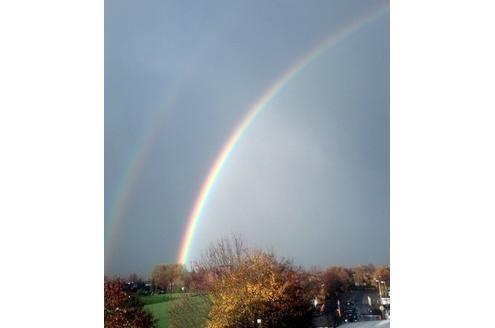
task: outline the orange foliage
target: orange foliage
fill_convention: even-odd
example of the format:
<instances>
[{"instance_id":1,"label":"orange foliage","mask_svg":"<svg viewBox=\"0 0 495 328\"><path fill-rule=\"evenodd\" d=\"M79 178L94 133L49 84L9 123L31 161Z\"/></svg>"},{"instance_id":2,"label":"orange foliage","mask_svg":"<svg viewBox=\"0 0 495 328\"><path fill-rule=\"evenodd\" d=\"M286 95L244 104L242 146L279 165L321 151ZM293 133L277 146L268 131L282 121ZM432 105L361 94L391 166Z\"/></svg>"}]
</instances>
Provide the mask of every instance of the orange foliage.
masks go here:
<instances>
[{"instance_id":1,"label":"orange foliage","mask_svg":"<svg viewBox=\"0 0 495 328\"><path fill-rule=\"evenodd\" d=\"M245 257L242 262L228 270L218 281L215 287L213 308L210 314L209 328L250 327L257 327L256 320L261 318L264 327L299 327L306 318L309 301L299 272L286 262L280 262L272 255L259 251L254 251Z\"/></svg>"}]
</instances>

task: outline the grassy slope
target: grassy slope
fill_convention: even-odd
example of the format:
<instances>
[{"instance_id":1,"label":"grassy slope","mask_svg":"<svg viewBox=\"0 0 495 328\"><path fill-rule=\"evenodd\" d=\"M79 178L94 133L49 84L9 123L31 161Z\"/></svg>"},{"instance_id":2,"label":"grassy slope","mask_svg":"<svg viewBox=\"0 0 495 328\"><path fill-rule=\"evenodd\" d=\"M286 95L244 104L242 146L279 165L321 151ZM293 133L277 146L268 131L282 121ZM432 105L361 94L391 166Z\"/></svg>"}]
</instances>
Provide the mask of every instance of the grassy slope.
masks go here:
<instances>
[{"instance_id":1,"label":"grassy slope","mask_svg":"<svg viewBox=\"0 0 495 328\"><path fill-rule=\"evenodd\" d=\"M173 301L169 302L163 302L146 305L145 308L146 310L150 311L157 320L157 327L160 328L166 328L170 326L169 321L168 308L172 305Z\"/></svg>"},{"instance_id":2,"label":"grassy slope","mask_svg":"<svg viewBox=\"0 0 495 328\"><path fill-rule=\"evenodd\" d=\"M157 320L157 328L168 328L170 325L168 312L170 307L172 307L183 294L163 294L161 295L140 296L140 300L145 304L145 309L151 312ZM198 298L198 305L201 306L200 302L200 298Z\"/></svg>"},{"instance_id":3,"label":"grassy slope","mask_svg":"<svg viewBox=\"0 0 495 328\"><path fill-rule=\"evenodd\" d=\"M152 313L157 320L157 324L158 328L165 328L169 327L169 323L168 312L169 307L173 305L174 301L180 296L176 294L158 294L160 295L139 296L140 300L145 304L145 309Z\"/></svg>"}]
</instances>

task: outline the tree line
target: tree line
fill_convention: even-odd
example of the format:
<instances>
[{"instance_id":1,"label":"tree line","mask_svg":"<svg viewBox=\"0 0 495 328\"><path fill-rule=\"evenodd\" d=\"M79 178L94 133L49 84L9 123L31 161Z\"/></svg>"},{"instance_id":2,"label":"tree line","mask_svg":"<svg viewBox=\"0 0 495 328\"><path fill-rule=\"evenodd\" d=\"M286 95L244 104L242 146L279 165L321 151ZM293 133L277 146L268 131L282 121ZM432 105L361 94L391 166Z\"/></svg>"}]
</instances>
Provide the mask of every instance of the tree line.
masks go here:
<instances>
[{"instance_id":1,"label":"tree line","mask_svg":"<svg viewBox=\"0 0 495 328\"><path fill-rule=\"evenodd\" d=\"M152 292L184 293L183 297L171 308L169 313L172 327L198 327L219 328L242 327L281 327L297 327L306 326L314 310L311 301L317 299L323 302L337 298L340 294L357 289L376 288L378 283L387 289L390 284L390 267L386 266L361 265L354 267L333 266L323 270L315 267L308 270L296 265L290 260L279 258L271 252L248 247L240 236L234 234L233 237L220 239L206 250L197 261L192 263L189 270L183 265L174 263L157 265L152 269L151 278ZM131 275L128 280L133 281L143 281L136 275ZM117 327L107 324L107 309L105 309L105 327ZM149 327L153 327L152 323L145 319ZM198 295L204 299L198 303ZM108 293L105 289L105 300Z\"/></svg>"}]
</instances>

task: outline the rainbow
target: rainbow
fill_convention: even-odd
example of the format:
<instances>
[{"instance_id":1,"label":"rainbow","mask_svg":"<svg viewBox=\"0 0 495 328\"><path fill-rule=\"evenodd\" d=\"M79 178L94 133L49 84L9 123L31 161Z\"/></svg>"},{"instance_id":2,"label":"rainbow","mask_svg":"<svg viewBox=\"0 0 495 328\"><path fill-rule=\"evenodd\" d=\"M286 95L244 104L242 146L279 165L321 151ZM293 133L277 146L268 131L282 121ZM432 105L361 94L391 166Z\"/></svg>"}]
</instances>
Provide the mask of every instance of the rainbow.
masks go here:
<instances>
[{"instance_id":1,"label":"rainbow","mask_svg":"<svg viewBox=\"0 0 495 328\"><path fill-rule=\"evenodd\" d=\"M241 137L257 116L276 95L280 92L282 88L309 64L323 53L350 35L388 11L388 2L387 5L379 7L375 9L363 16L359 17L335 32L331 34L316 46L309 51L284 72L250 108L240 122L233 131L214 161L195 201L187 221L186 229L182 239L177 261L182 264L186 264L191 247L195 231L212 189L225 164Z\"/></svg>"},{"instance_id":2,"label":"rainbow","mask_svg":"<svg viewBox=\"0 0 495 328\"><path fill-rule=\"evenodd\" d=\"M105 239L105 261L109 261L113 252L111 241L114 241L119 230L118 224L124 215L127 208L126 204L139 173L151 148L152 142L147 142L147 140L153 140L159 125L145 129L145 132L137 144L142 146L134 148L135 150L130 157L131 159L125 169L123 177L120 179L120 183L117 188L117 192L114 198L109 214L108 225L111 229L109 229L108 235ZM157 120L153 120L156 122L162 122L164 118Z\"/></svg>"},{"instance_id":3,"label":"rainbow","mask_svg":"<svg viewBox=\"0 0 495 328\"><path fill-rule=\"evenodd\" d=\"M135 183L138 179L139 175L152 147L168 117L171 113L174 105L185 85L196 69L201 63L198 60L187 68L181 78L176 84L172 86L163 105L160 109L150 116L148 123L131 153L126 162L127 164L124 168L122 176L119 180L115 195L109 209L107 222L108 230L105 228L105 260L107 264L110 262L114 249L114 242L120 229L120 225L127 209L127 204Z\"/></svg>"},{"instance_id":4,"label":"rainbow","mask_svg":"<svg viewBox=\"0 0 495 328\"><path fill-rule=\"evenodd\" d=\"M119 223L121 223L127 208L128 200L137 179L147 158L160 129L166 121L171 108L175 102L185 82L186 78L184 78L173 87L166 100L162 110L158 111L152 115L148 121L149 122L137 143L123 171L123 175L117 188L116 193L110 207L107 223L109 228L105 237L105 261L109 264L114 250L112 246L119 231Z\"/></svg>"}]
</instances>

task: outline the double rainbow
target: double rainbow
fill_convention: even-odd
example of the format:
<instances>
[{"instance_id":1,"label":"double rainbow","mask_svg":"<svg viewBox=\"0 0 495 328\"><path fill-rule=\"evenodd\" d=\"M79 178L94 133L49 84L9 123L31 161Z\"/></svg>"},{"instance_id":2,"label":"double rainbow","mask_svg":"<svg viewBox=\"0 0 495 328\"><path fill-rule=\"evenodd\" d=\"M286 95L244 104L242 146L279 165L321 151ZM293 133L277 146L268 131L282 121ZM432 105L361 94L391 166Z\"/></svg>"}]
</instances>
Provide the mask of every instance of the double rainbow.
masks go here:
<instances>
[{"instance_id":1,"label":"double rainbow","mask_svg":"<svg viewBox=\"0 0 495 328\"><path fill-rule=\"evenodd\" d=\"M187 221L187 227L183 236L177 260L179 263L186 264L192 244L197 226L207 202L212 189L226 162L237 144L244 133L257 116L276 95L282 90L285 85L314 60L323 53L350 35L388 11L388 4L372 11L352 21L347 25L327 37L320 43L309 51L284 72L250 108L247 113L231 134L214 161L195 201Z\"/></svg>"}]
</instances>

